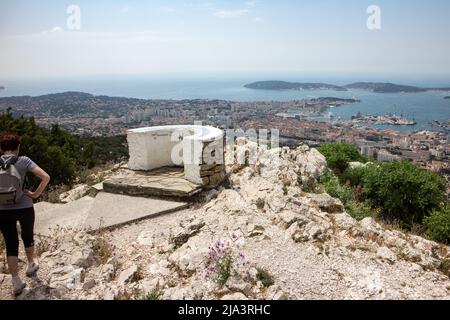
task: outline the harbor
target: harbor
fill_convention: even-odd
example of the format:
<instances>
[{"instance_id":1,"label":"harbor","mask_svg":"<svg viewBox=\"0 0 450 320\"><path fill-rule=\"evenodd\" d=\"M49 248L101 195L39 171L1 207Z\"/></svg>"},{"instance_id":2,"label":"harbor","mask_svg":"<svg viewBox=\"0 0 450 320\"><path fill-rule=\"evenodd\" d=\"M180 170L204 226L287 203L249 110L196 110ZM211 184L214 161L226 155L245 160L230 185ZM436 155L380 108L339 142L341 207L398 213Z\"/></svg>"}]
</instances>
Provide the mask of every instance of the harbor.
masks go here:
<instances>
[{"instance_id":1,"label":"harbor","mask_svg":"<svg viewBox=\"0 0 450 320\"><path fill-rule=\"evenodd\" d=\"M354 123L360 123L376 125L385 125L408 126L412 126L418 124L414 119L410 119L401 115L390 114L384 115L364 115L359 113L351 117L351 121Z\"/></svg>"}]
</instances>

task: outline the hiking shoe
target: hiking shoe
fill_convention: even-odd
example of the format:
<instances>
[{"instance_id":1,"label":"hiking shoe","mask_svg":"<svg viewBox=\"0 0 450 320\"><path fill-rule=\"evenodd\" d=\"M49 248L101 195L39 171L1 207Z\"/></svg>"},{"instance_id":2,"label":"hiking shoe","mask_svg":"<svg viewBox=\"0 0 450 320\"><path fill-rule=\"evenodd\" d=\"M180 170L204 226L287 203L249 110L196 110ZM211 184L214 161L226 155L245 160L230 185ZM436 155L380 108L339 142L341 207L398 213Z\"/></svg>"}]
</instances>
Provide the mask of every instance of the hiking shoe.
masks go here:
<instances>
[{"instance_id":1,"label":"hiking shoe","mask_svg":"<svg viewBox=\"0 0 450 320\"><path fill-rule=\"evenodd\" d=\"M34 262L32 262L32 263L28 265L28 267L26 271L26 275L27 277L31 277L35 275L39 268L39 267L38 263Z\"/></svg>"},{"instance_id":2,"label":"hiking shoe","mask_svg":"<svg viewBox=\"0 0 450 320\"><path fill-rule=\"evenodd\" d=\"M13 292L14 296L18 296L22 293L26 286L26 284L21 281L20 277L14 277L12 278Z\"/></svg>"}]
</instances>

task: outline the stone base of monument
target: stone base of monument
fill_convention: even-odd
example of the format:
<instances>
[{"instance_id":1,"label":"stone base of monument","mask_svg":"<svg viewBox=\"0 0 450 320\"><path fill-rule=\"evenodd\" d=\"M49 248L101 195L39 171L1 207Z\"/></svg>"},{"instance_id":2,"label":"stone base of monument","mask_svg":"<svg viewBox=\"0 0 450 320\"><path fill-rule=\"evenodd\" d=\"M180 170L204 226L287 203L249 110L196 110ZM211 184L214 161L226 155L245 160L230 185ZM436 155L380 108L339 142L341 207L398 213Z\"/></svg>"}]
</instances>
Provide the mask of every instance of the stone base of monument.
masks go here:
<instances>
[{"instance_id":1,"label":"stone base of monument","mask_svg":"<svg viewBox=\"0 0 450 320\"><path fill-rule=\"evenodd\" d=\"M195 126L166 126L135 129L128 132L128 142L130 154L130 159L128 164L115 170L113 175L102 183L92 187L91 193L83 198L64 205L41 204L36 206L37 223L36 228L36 233L49 235L50 229L61 227L68 228L85 228L90 229L109 228L160 215L184 209L192 202L192 197L207 189L214 188L224 181L226 176L224 162L224 131L211 127Z\"/></svg>"},{"instance_id":2,"label":"stone base of monument","mask_svg":"<svg viewBox=\"0 0 450 320\"><path fill-rule=\"evenodd\" d=\"M203 189L203 187L186 180L184 176L183 168L171 167L164 167L149 172L143 171L136 171L122 168L120 174L103 182L103 191L108 193L121 194L139 197L188 198L200 193Z\"/></svg>"}]
</instances>

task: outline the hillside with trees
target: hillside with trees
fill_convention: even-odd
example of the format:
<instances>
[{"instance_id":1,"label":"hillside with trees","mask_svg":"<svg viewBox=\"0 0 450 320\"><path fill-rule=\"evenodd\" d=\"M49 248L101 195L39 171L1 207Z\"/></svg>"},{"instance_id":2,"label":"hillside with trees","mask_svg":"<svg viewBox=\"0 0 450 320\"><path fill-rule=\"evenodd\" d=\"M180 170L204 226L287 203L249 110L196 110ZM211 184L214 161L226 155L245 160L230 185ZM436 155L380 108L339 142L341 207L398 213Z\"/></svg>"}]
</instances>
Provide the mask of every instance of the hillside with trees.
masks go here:
<instances>
[{"instance_id":1,"label":"hillside with trees","mask_svg":"<svg viewBox=\"0 0 450 320\"><path fill-rule=\"evenodd\" d=\"M330 171L320 178L321 186L332 196L341 199L347 210L354 218L361 219L368 217L373 217L392 225L397 225L404 229L411 230L422 235L427 236L436 241L450 244L450 215L449 204L445 196L445 180L436 173L419 167L408 161L391 162L387 163L377 162L361 156L354 145L339 142L327 144L320 147L319 151L325 155ZM365 162L366 164L355 167L350 166L350 162Z\"/></svg>"},{"instance_id":2,"label":"hillside with trees","mask_svg":"<svg viewBox=\"0 0 450 320\"><path fill-rule=\"evenodd\" d=\"M23 116L17 117L13 116L9 108L6 112L0 115L0 133L8 132L18 134L22 140L20 155L25 155L29 157L50 174L52 178L51 185L71 184L77 176L81 174L84 170L91 169L96 166L110 162L118 162L128 156L128 151L125 136L107 137L98 137L92 138L73 135L61 128L56 124L52 125L51 129L42 128L36 125L34 118L27 118Z\"/></svg>"}]
</instances>

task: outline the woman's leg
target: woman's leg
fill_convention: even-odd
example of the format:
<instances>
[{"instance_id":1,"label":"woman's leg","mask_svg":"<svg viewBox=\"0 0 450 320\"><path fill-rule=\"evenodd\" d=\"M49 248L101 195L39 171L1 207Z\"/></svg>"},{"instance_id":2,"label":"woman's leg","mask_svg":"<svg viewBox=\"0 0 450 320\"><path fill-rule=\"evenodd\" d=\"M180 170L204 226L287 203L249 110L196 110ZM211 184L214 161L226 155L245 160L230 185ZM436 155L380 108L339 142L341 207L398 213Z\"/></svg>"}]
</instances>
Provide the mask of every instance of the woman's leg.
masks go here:
<instances>
[{"instance_id":1,"label":"woman's leg","mask_svg":"<svg viewBox=\"0 0 450 320\"><path fill-rule=\"evenodd\" d=\"M7 261L9 271L13 277L18 276L18 255L19 241L18 237L17 230L16 220L13 214L5 213L1 213L2 217L0 219L0 226L1 232L3 236L6 247Z\"/></svg>"},{"instance_id":2,"label":"woman's leg","mask_svg":"<svg viewBox=\"0 0 450 320\"><path fill-rule=\"evenodd\" d=\"M18 263L18 257L16 256L8 256L7 259L8 269L10 273L13 278L18 276L19 272Z\"/></svg>"},{"instance_id":3,"label":"woman's leg","mask_svg":"<svg viewBox=\"0 0 450 320\"><path fill-rule=\"evenodd\" d=\"M26 286L19 277L18 256L19 241L18 239L17 226L16 213L8 212L2 212L0 220L0 227L5 241L7 254L7 262L9 271L12 277L11 280L12 280L13 294L16 296L21 294Z\"/></svg>"},{"instance_id":4,"label":"woman's leg","mask_svg":"<svg viewBox=\"0 0 450 320\"><path fill-rule=\"evenodd\" d=\"M19 216L19 221L21 228L21 236L24 243L25 250L28 262L30 264L34 262L34 230L35 214L34 209L32 206L31 208L23 209L23 212Z\"/></svg>"}]
</instances>

